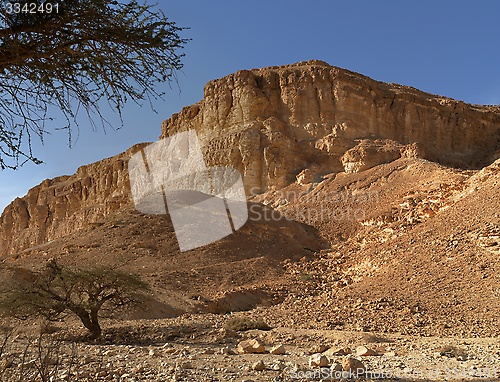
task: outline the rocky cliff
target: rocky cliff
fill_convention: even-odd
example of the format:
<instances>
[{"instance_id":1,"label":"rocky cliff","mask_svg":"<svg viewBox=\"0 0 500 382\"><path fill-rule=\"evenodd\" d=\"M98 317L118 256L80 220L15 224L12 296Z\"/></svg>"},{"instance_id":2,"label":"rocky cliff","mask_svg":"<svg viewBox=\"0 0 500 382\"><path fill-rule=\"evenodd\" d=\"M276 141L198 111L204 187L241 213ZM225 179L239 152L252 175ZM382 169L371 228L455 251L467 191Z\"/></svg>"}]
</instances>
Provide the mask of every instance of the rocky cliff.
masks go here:
<instances>
[{"instance_id":1,"label":"rocky cliff","mask_svg":"<svg viewBox=\"0 0 500 382\"><path fill-rule=\"evenodd\" d=\"M242 71L208 83L205 88L204 99L174 115L163 124L161 138L190 129L197 130L208 165L230 165L242 172L248 193L260 193L280 188L297 180L304 183L321 181L322 175L339 172L358 172L402 157L420 157L455 167L479 168L493 161L499 155L500 135L500 107L479 106L425 93L409 87L378 82L364 76L316 60L287 66ZM127 167L128 157L139 149L139 144L122 154L81 168L72 176L47 180L10 204L0 217L0 254L14 253L68 234L101 220L109 213L131 203Z\"/></svg>"},{"instance_id":2,"label":"rocky cliff","mask_svg":"<svg viewBox=\"0 0 500 382\"><path fill-rule=\"evenodd\" d=\"M17 198L5 208L0 218L0 253L6 254L15 253L22 250L74 232L93 223L101 221L107 215L123 206L130 204L129 192L129 180L126 168L128 158L144 145L136 145L123 153L92 164L80 167L74 175L48 179L28 191L27 195L21 198Z\"/></svg>"},{"instance_id":3,"label":"rocky cliff","mask_svg":"<svg viewBox=\"0 0 500 382\"><path fill-rule=\"evenodd\" d=\"M328 173L343 171L357 171L404 156L417 156L455 167L478 168L493 161L500 144L500 108L474 105L426 93L409 87L379 82L362 75L332 66L320 61L311 61L292 65L240 71L221 79L211 81L205 87L203 101L187 107L163 123L162 138L187 129L195 129L203 143L210 164L230 164L242 171L248 191L262 192L289 184L304 168L311 170L316 180Z\"/></svg>"}]
</instances>

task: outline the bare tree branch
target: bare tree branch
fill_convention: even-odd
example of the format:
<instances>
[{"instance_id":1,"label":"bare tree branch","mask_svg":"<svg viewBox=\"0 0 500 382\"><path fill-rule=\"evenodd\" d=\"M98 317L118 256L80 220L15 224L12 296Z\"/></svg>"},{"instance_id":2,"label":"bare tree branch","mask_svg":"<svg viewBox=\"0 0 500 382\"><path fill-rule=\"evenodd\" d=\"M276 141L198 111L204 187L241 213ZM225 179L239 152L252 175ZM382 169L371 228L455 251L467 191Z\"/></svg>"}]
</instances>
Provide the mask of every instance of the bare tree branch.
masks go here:
<instances>
[{"instance_id":1,"label":"bare tree branch","mask_svg":"<svg viewBox=\"0 0 500 382\"><path fill-rule=\"evenodd\" d=\"M15 1L21 4L41 6L50 2L54 11L56 3L58 12L8 13L7 1L0 1L3 6L3 21L0 15L0 168L17 168L26 161L41 163L33 154L31 148L32 138L36 136L43 140L47 121L52 120L48 115L55 110L60 110L66 121L60 128L68 129L69 141L71 145L71 129L78 124L80 110L85 113L95 130L98 120L103 126L107 123L99 107L104 101L121 116L122 107L128 100L139 103L160 98L164 94L155 90L156 85L176 81L176 71L181 70L183 54L179 53L187 41L178 35L183 30L152 5L142 5L134 0L126 3L110 0L25 0Z\"/></svg>"}]
</instances>

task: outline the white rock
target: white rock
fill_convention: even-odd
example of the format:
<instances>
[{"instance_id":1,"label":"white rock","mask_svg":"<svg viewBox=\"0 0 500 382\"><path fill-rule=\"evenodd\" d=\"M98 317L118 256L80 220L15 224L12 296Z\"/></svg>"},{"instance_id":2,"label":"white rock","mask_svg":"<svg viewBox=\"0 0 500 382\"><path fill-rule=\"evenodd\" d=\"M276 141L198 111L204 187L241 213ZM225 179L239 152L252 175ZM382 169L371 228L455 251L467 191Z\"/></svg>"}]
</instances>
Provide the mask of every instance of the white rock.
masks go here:
<instances>
[{"instance_id":1,"label":"white rock","mask_svg":"<svg viewBox=\"0 0 500 382\"><path fill-rule=\"evenodd\" d=\"M245 340L240 342L238 345L238 352L244 354L258 353L262 353L266 352L264 347L258 340L254 339L248 339L250 340Z\"/></svg>"},{"instance_id":2,"label":"white rock","mask_svg":"<svg viewBox=\"0 0 500 382\"><path fill-rule=\"evenodd\" d=\"M368 347L362 346L358 346L356 349L356 354L359 356L377 356L380 354L375 351L375 350L367 348Z\"/></svg>"},{"instance_id":3,"label":"white rock","mask_svg":"<svg viewBox=\"0 0 500 382\"><path fill-rule=\"evenodd\" d=\"M323 367L328 366L329 361L327 357L322 354L318 353L316 354L314 354L309 357L309 367Z\"/></svg>"}]
</instances>

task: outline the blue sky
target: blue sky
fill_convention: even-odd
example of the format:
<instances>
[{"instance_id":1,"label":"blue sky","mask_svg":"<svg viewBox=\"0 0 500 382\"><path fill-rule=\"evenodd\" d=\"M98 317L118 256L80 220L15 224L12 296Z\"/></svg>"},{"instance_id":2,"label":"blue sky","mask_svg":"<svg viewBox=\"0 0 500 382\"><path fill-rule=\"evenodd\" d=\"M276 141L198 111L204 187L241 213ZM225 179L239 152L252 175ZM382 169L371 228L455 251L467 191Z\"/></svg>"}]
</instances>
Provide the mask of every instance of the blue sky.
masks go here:
<instances>
[{"instance_id":1,"label":"blue sky","mask_svg":"<svg viewBox=\"0 0 500 382\"><path fill-rule=\"evenodd\" d=\"M158 6L178 25L192 28L183 32L183 37L192 38L185 50L184 69L179 75L180 88L163 86L167 93L165 100L154 103L157 115L146 105L141 108L131 104L124 111L124 127L119 130L92 131L84 118L80 123L79 139L72 149L68 148L67 137L63 131L54 131L46 137L44 146L37 144L38 156L46 162L39 166L28 164L17 171L0 171L0 210L17 196L21 196L44 179L72 173L80 166L118 153L138 142L155 141L159 135L161 122L183 107L203 98L203 86L208 81L242 69L279 65L312 59L317 59L367 75L377 80L413 86L422 90L474 103L500 104L500 22L500 1L422 1L416 2L384 0L376 1L270 1L254 0L250 2L228 1L174 0L159 1ZM109 111L105 116L119 125L118 118Z\"/></svg>"}]
</instances>

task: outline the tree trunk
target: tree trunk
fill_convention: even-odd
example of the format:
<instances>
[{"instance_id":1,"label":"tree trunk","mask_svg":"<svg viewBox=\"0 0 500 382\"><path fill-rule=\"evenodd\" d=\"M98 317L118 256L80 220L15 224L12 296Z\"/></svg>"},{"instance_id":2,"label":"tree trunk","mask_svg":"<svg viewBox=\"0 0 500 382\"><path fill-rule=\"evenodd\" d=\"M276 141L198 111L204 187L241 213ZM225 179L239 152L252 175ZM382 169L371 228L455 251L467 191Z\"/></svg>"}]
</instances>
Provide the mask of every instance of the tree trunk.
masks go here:
<instances>
[{"instance_id":1,"label":"tree trunk","mask_svg":"<svg viewBox=\"0 0 500 382\"><path fill-rule=\"evenodd\" d=\"M90 321L90 325L89 326L85 325L90 332L91 332L91 336L90 339L96 339L100 337L102 333L102 331L98 321Z\"/></svg>"},{"instance_id":2,"label":"tree trunk","mask_svg":"<svg viewBox=\"0 0 500 382\"><path fill-rule=\"evenodd\" d=\"M98 316L98 311L93 309L91 309L90 315L90 319L92 323L93 329L91 330L93 339L98 338L101 336L102 331L99 323Z\"/></svg>"},{"instance_id":3,"label":"tree trunk","mask_svg":"<svg viewBox=\"0 0 500 382\"><path fill-rule=\"evenodd\" d=\"M90 339L96 339L100 337L102 333L101 327L100 326L98 320L97 312L92 311L89 314L84 308L80 308L73 311L78 315L78 316L82 322L85 327L90 331L91 335Z\"/></svg>"}]
</instances>

